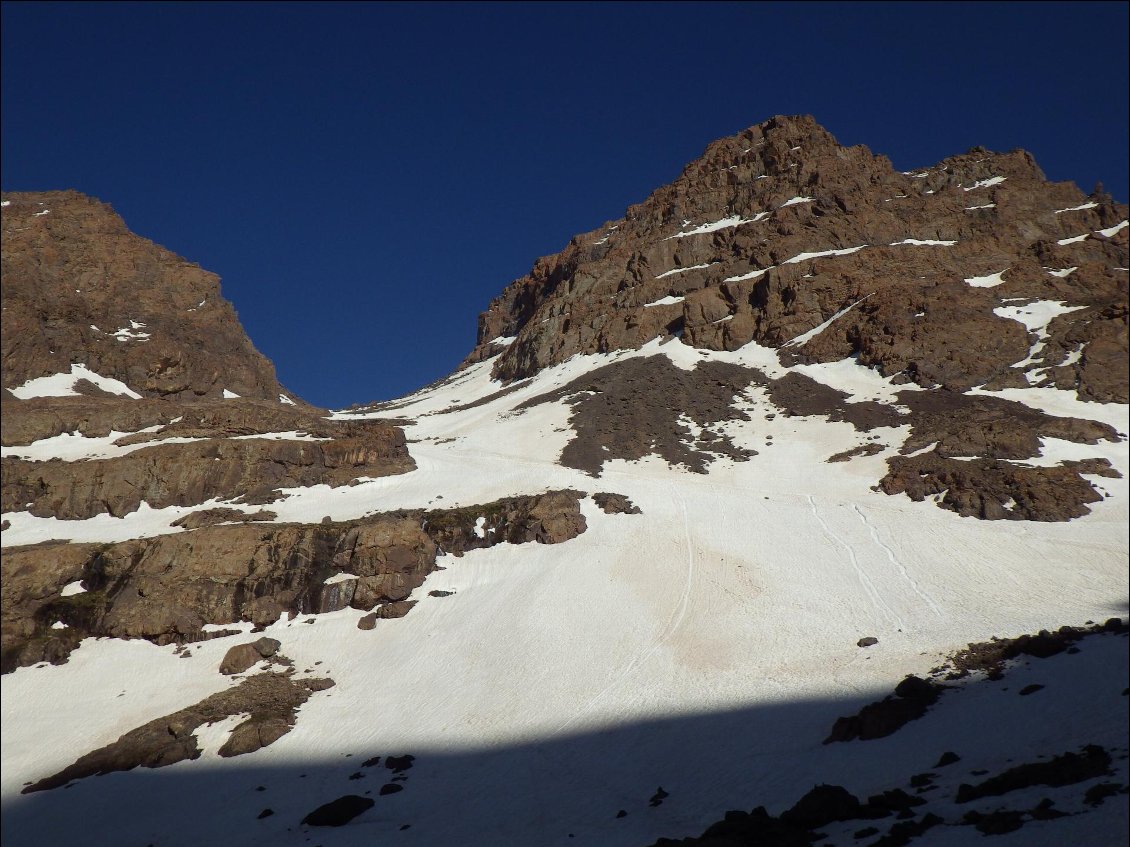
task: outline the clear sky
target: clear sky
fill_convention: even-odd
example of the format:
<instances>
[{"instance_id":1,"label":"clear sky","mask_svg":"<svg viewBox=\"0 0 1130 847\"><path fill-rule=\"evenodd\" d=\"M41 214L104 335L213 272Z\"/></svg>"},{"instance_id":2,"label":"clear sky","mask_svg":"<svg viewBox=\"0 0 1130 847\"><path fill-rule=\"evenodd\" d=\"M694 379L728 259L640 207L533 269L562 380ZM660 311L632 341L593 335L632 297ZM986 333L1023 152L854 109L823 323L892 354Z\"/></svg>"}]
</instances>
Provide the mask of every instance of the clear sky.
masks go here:
<instances>
[{"instance_id":1,"label":"clear sky","mask_svg":"<svg viewBox=\"0 0 1130 847\"><path fill-rule=\"evenodd\" d=\"M1088 192L1098 179L1122 202L1128 198L1128 3L713 3L473 4L3 3L2 38L2 183L5 190L78 189L113 205L132 229L217 273L256 346L276 363L281 382L312 403L333 407L402 395L451 371L473 345L477 315L503 286L526 272L536 257L558 251L575 235L612 219L678 174L709 142L777 114L811 113L844 144L864 143L905 171L975 147L1030 149L1050 180L1073 180Z\"/></svg>"}]
</instances>

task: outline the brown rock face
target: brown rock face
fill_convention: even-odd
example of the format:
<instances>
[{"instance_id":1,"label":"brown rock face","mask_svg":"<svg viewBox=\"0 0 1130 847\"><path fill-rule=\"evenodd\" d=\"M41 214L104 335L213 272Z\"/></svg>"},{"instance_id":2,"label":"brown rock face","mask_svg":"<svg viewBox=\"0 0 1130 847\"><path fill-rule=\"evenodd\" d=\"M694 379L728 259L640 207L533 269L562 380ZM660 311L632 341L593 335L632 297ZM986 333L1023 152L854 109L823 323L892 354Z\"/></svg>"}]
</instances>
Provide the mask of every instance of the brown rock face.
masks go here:
<instances>
[{"instance_id":1,"label":"brown rock face","mask_svg":"<svg viewBox=\"0 0 1130 847\"><path fill-rule=\"evenodd\" d=\"M287 613L322 613L346 608L375 609L375 618L403 617L415 603L406 599L434 569L441 550L455 554L500 543L561 543L585 531L577 492L566 491L519 497L453 510L395 512L343 523L210 525L195 531L105 545L49 544L5 550L0 595L0 666L4 672L39 661L62 662L83 636L143 637L161 644L202 640L202 625L248 620L265 626ZM266 656L261 641L238 649L226 672L239 673ZM61 588L81 579L84 592L62 597ZM348 578L325 582L342 573Z\"/></svg>"},{"instance_id":2,"label":"brown rock face","mask_svg":"<svg viewBox=\"0 0 1130 847\"><path fill-rule=\"evenodd\" d=\"M72 462L57 461L39 462L8 458L0 460L3 483L0 494L4 511L27 511L39 516L82 520L104 512L118 517L136 510L143 500L153 507L197 505L215 497L226 500L241 498L248 503L267 503L277 498L276 489L317 484L342 485L360 476L382 476L409 471L416 467L409 456L402 430L380 421L365 421L335 428L338 437L320 441L280 440L254 438L204 437L198 441L145 447L119 457ZM161 432L164 438L184 437L176 425Z\"/></svg>"},{"instance_id":3,"label":"brown rock face","mask_svg":"<svg viewBox=\"0 0 1130 847\"><path fill-rule=\"evenodd\" d=\"M1045 384L1076 389L1083 400L1128 401L1126 279L1127 229L1114 230L1128 212L1104 193L1086 197L1073 184L1048 184L1027 152L999 154L978 148L912 175L896 172L887 159L861 147L844 148L810 117L777 117L713 144L672 183L628 210L624 218L574 238L560 254L539 259L528 275L506 287L479 319L479 344L467 359L468 364L502 352L493 370L502 379L522 378L577 354L638 347L660 335L677 334L696 347L733 350L751 341L778 348L831 321L811 338L792 343L787 352L810 363L854 356L888 376L900 375L923 386L942 385L959 390L982 383ZM1053 319L1045 347L1025 363L1035 338L1022 324L993 310L1024 299L1054 300L1080 308ZM1000 285L966 282L1004 272ZM490 341L501 336L517 336L505 350Z\"/></svg>"},{"instance_id":4,"label":"brown rock face","mask_svg":"<svg viewBox=\"0 0 1130 847\"><path fill-rule=\"evenodd\" d=\"M275 655L281 645L278 640L267 638L261 638L256 641L234 646L228 650L221 662L219 670L221 674L230 675L243 673L261 660Z\"/></svg>"},{"instance_id":5,"label":"brown rock face","mask_svg":"<svg viewBox=\"0 0 1130 847\"><path fill-rule=\"evenodd\" d=\"M225 389L246 398L277 400L282 391L270 362L256 351L242 329L231 305L221 297L218 277L131 232L109 206L75 192L4 193L3 224L3 339L0 343L4 388L14 388L33 378L69 371L78 362L101 376L118 379L143 396L182 399L219 398Z\"/></svg>"}]
</instances>

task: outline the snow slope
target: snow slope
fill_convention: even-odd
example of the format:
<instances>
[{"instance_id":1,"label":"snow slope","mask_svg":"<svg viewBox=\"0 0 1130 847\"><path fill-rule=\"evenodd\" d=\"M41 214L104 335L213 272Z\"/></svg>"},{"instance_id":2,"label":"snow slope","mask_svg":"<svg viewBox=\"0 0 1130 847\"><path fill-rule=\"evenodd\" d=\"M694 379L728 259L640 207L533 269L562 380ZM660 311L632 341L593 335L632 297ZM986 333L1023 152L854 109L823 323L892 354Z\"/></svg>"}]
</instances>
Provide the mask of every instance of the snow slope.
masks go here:
<instances>
[{"instance_id":1,"label":"snow slope","mask_svg":"<svg viewBox=\"0 0 1130 847\"><path fill-rule=\"evenodd\" d=\"M780 415L759 387L736 399L752 418L723 425L736 444L759 452L746 463L719 458L705 475L670 467L658 457L609 461L598 478L556 463L573 433L564 400L518 410L519 405L612 361L661 354L683 369L710 360L758 366L774 377L786 372L773 351L751 344L733 353L696 350L671 339L633 351L574 358L504 392L485 361L382 410L336 413L336 417L403 416L417 470L350 486L295 489L271 507L281 521L341 520L399 508L462 506L558 488L626 494L643 514L604 514L589 497L581 501L588 531L562 545L502 545L445 559L412 598L420 601L408 616L362 632L355 609L274 624L267 630L303 675L329 675L337 685L303 705L294 731L254 754L224 760L209 751L198 761L83 780L66 789L19 796L23 783L47 776L141 723L190 704L232 683L215 670L225 651L249 636L227 636L195 645L189 660L153 645L88 639L66 665L22 668L3 678L3 833L8 844L306 844L303 815L339 795L371 793L377 804L345 828L313 831L322 844L645 845L659 837L696 834L730 808L786 808L817 782L841 783L862 796L904 783L960 738L964 767L998 771L1027 750L1095 743L1125 750L1125 638L1097 638L1076 657L1057 657L1016 672L1057 680L1044 695L1019 700L986 682L944 699L933 716L880 741L821 745L836 718L886 694L906 673L922 674L965 643L1127 614L1127 441L1072 446L1071 456L1107 458L1123 477L1100 480L1107 497L1086 517L1066 523L981 521L871 490L908 427L858 433L849 423ZM187 509L139 511L137 530L109 517L64 522L11 513L5 544L44 538L103 540L166 532ZM1026 826L1010 844L1086 843L1093 834L1126 831L1126 814L1114 799L1090 815ZM795 369L861 400L891 400L900 387L849 360ZM1012 389L1008 396L1055 414L1080 414L1128 432L1127 407L1079 402L1065 391ZM397 794L377 795L393 773L360 761L402 753L418 757ZM968 828L932 830L916 844L957 844L973 833ZM824 460L871 439L882 452L835 464ZM208 751L217 749L229 725L208 728ZM671 796L659 806L646 802L659 785ZM830 833L834 843L856 843L846 828ZM874 648L856 646L862 636L878 637Z\"/></svg>"}]
</instances>

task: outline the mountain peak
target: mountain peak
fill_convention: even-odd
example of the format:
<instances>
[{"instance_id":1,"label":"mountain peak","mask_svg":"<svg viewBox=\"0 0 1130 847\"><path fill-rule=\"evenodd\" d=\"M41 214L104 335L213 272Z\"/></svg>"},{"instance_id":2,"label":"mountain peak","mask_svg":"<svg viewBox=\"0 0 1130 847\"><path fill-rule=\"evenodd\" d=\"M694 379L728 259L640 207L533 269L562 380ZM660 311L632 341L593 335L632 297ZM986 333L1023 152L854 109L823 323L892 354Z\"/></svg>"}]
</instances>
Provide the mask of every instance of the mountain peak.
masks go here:
<instances>
[{"instance_id":1,"label":"mountain peak","mask_svg":"<svg viewBox=\"0 0 1130 847\"><path fill-rule=\"evenodd\" d=\"M2 356L4 389L16 390L32 381L71 373L76 366L124 385L143 397L188 400L236 396L277 401L285 391L277 382L273 365L251 345L230 303L221 296L218 276L131 232L109 205L75 191L4 192L2 206L4 299Z\"/></svg>"},{"instance_id":2,"label":"mountain peak","mask_svg":"<svg viewBox=\"0 0 1130 847\"><path fill-rule=\"evenodd\" d=\"M480 317L478 341L466 364L499 355L493 373L504 381L525 377L577 354L637 348L660 336L677 336L696 348L731 351L753 341L814 363L852 356L883 374L928 386L1051 384L1078 386L1085 397L1123 402L1126 398L1125 323L1116 310L1097 321L1090 312L1059 321L1060 335L1035 358L1018 366L1029 347L1026 327L1000 312L1019 299L1057 301L1075 310L1119 301L1123 287L1117 269L1125 250L1127 208L1106 197L1087 197L1073 183L1047 183L1031 155L1021 149L1001 154L977 148L916 172L898 173L887 159L861 146L843 147L810 116L777 116L712 144L673 181L598 230L575 236L561 253L539 259L528 275L508 285ZM1084 362L1068 356L1080 332L1112 355Z\"/></svg>"}]
</instances>

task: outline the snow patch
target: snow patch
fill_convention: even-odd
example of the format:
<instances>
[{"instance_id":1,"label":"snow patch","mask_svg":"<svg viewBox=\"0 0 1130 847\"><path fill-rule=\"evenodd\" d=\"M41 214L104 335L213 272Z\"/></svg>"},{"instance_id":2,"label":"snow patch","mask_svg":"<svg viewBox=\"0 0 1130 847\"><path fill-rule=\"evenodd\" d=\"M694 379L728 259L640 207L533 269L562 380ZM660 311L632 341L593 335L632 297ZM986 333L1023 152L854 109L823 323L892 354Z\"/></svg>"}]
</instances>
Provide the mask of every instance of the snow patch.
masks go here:
<instances>
[{"instance_id":1,"label":"snow patch","mask_svg":"<svg viewBox=\"0 0 1130 847\"><path fill-rule=\"evenodd\" d=\"M147 326L145 323L130 320L130 327L122 328L109 335L119 341L136 340L148 340L152 335L147 332L140 332L139 330Z\"/></svg>"},{"instance_id":2,"label":"snow patch","mask_svg":"<svg viewBox=\"0 0 1130 847\"><path fill-rule=\"evenodd\" d=\"M20 399L29 399L37 397L49 397L80 396L75 387L80 380L87 380L100 389L112 394L125 396L134 399L141 399L141 395L135 392L124 383L116 379L104 377L90 370L83 364L72 364L70 374L60 373L29 380L20 386L11 389L12 394Z\"/></svg>"},{"instance_id":3,"label":"snow patch","mask_svg":"<svg viewBox=\"0 0 1130 847\"><path fill-rule=\"evenodd\" d=\"M729 216L720 220L700 225L692 229L669 236L663 240L669 240L673 238L683 238L695 235L708 233L724 229L737 227L745 224L757 222L768 216L769 212L761 212L746 220L738 215Z\"/></svg>"},{"instance_id":4,"label":"snow patch","mask_svg":"<svg viewBox=\"0 0 1130 847\"><path fill-rule=\"evenodd\" d=\"M1095 208L1099 205L1097 202L1092 201L1080 205L1063 209L1055 210L1054 214L1062 214L1068 212L1084 210Z\"/></svg>"},{"instance_id":5,"label":"snow patch","mask_svg":"<svg viewBox=\"0 0 1130 847\"><path fill-rule=\"evenodd\" d=\"M719 263L717 262L710 262L707 263L673 269L664 272L654 277L654 279L659 279L695 270L704 269Z\"/></svg>"},{"instance_id":6,"label":"snow patch","mask_svg":"<svg viewBox=\"0 0 1130 847\"><path fill-rule=\"evenodd\" d=\"M871 295L869 294L838 311L828 319L816 327L786 342L782 347L800 346L819 335L833 323Z\"/></svg>"},{"instance_id":7,"label":"snow patch","mask_svg":"<svg viewBox=\"0 0 1130 847\"><path fill-rule=\"evenodd\" d=\"M1003 284L1003 273L1008 272L1009 267L1001 271L984 276L967 278L963 281L972 287L988 288L997 286Z\"/></svg>"},{"instance_id":8,"label":"snow patch","mask_svg":"<svg viewBox=\"0 0 1130 847\"><path fill-rule=\"evenodd\" d=\"M1068 268L1060 269L1044 268L1050 275L1061 278L1064 278L1077 270L1077 266L1073 266Z\"/></svg>"},{"instance_id":9,"label":"snow patch","mask_svg":"<svg viewBox=\"0 0 1130 847\"><path fill-rule=\"evenodd\" d=\"M893 242L888 246L899 246L903 245L918 246L952 246L956 244L956 240L934 240L928 239L924 240L908 238L898 242Z\"/></svg>"},{"instance_id":10,"label":"snow patch","mask_svg":"<svg viewBox=\"0 0 1130 847\"><path fill-rule=\"evenodd\" d=\"M859 251L870 245L863 244L855 247L839 249L835 249L813 252L807 252L801 253L781 263L783 265L793 264L808 260L830 256L841 256L851 254Z\"/></svg>"},{"instance_id":11,"label":"snow patch","mask_svg":"<svg viewBox=\"0 0 1130 847\"><path fill-rule=\"evenodd\" d=\"M982 188L994 186L1000 184L1008 178L1001 176L995 176L987 179L978 181L973 185L969 187L963 187L963 190L967 192Z\"/></svg>"},{"instance_id":12,"label":"snow patch","mask_svg":"<svg viewBox=\"0 0 1130 847\"><path fill-rule=\"evenodd\" d=\"M162 444L187 443L204 439L196 437L172 437L122 445L116 442L127 436L143 433L154 433L162 429L160 424L133 432L112 431L106 436L84 436L79 432L65 433L41 439L26 445L0 446L0 457L11 457L31 461L46 461L59 460L68 462L95 459L115 458L138 450Z\"/></svg>"},{"instance_id":13,"label":"snow patch","mask_svg":"<svg viewBox=\"0 0 1130 847\"><path fill-rule=\"evenodd\" d=\"M645 304L644 303L644 308L659 306L673 305L685 301L685 296L678 296L668 295L658 300Z\"/></svg>"},{"instance_id":14,"label":"snow patch","mask_svg":"<svg viewBox=\"0 0 1130 847\"><path fill-rule=\"evenodd\" d=\"M222 399L236 399L240 398L240 395L225 388L222 392Z\"/></svg>"},{"instance_id":15,"label":"snow patch","mask_svg":"<svg viewBox=\"0 0 1130 847\"><path fill-rule=\"evenodd\" d=\"M1019 322L1025 325L1026 329L1037 334L1037 340L1024 360L1015 363L1014 367L1025 367L1036 362L1049 337L1047 327L1055 317L1088 307L1084 306L1066 306L1062 301L1036 301L1024 305L995 307L993 312L1001 317Z\"/></svg>"}]
</instances>

